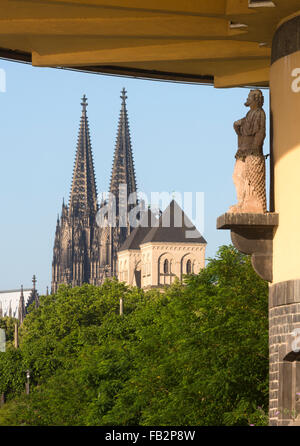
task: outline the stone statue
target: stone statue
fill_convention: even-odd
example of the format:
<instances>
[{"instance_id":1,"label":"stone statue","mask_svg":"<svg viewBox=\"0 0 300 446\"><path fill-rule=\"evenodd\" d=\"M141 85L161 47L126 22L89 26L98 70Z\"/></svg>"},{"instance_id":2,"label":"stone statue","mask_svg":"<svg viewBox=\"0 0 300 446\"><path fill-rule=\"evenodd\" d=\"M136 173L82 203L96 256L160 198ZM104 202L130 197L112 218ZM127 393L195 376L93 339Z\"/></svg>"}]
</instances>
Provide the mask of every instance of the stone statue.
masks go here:
<instances>
[{"instance_id":1,"label":"stone statue","mask_svg":"<svg viewBox=\"0 0 300 446\"><path fill-rule=\"evenodd\" d=\"M235 156L236 160L233 176L233 180L236 188L238 203L229 209L228 213L266 213L265 163L265 158L263 154L263 145L266 134L266 118L264 110L262 108L264 102L264 98L261 90L251 90L245 105L251 109L244 118L234 123L234 128L238 136L238 150Z\"/></svg>"}]
</instances>

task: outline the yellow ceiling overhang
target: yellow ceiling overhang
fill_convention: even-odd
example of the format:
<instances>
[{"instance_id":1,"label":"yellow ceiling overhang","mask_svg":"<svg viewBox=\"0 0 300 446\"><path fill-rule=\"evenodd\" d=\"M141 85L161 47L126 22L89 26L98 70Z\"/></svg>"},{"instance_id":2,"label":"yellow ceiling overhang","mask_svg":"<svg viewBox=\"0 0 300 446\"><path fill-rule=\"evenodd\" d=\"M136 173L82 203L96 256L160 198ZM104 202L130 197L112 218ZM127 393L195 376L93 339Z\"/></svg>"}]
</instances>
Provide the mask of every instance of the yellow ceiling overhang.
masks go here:
<instances>
[{"instance_id":1,"label":"yellow ceiling overhang","mask_svg":"<svg viewBox=\"0 0 300 446\"><path fill-rule=\"evenodd\" d=\"M286 17L300 10L300 0L274 0L273 2L256 0L249 8L250 0L0 0L0 57L29 62L36 66L61 67L104 73L119 74L140 77L213 84L217 87L227 87L247 85L267 86L269 81L269 71L272 39L278 23Z\"/></svg>"}]
</instances>

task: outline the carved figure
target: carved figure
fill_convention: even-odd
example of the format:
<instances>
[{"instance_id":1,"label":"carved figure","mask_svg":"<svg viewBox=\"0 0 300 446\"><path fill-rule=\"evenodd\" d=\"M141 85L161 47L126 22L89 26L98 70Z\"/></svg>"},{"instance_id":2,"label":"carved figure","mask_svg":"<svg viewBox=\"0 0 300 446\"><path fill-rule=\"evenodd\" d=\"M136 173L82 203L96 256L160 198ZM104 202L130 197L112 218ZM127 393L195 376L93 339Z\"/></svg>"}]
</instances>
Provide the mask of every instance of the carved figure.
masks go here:
<instances>
[{"instance_id":1,"label":"carved figure","mask_svg":"<svg viewBox=\"0 0 300 446\"><path fill-rule=\"evenodd\" d=\"M236 188L238 203L230 208L228 212L233 213L266 213L265 163L265 158L263 154L263 145L266 134L266 116L262 107L264 102L264 98L261 90L251 90L248 96L245 106L250 107L250 110L244 118L239 120L234 123L234 129L238 136L238 150L235 156L236 160L233 176L233 180Z\"/></svg>"}]
</instances>

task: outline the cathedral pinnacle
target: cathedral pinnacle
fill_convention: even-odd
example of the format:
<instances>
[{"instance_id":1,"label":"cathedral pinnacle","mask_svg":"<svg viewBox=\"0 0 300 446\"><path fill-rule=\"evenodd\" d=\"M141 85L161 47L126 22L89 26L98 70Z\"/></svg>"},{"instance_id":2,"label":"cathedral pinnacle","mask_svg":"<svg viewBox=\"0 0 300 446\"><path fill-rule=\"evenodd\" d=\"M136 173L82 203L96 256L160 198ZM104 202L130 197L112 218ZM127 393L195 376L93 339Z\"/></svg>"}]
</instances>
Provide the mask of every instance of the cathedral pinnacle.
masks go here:
<instances>
[{"instance_id":1,"label":"cathedral pinnacle","mask_svg":"<svg viewBox=\"0 0 300 446\"><path fill-rule=\"evenodd\" d=\"M34 274L32 280L33 286L33 290L37 289L36 288L36 281L37 283L36 277Z\"/></svg>"},{"instance_id":2,"label":"cathedral pinnacle","mask_svg":"<svg viewBox=\"0 0 300 446\"><path fill-rule=\"evenodd\" d=\"M85 112L88 105L87 98L85 94L84 94L82 98L82 102L81 103L83 110L83 112L84 110Z\"/></svg>"},{"instance_id":3,"label":"cathedral pinnacle","mask_svg":"<svg viewBox=\"0 0 300 446\"><path fill-rule=\"evenodd\" d=\"M125 104L127 98L126 94L127 92L125 88L123 87L122 91L121 92L122 95L120 97L122 100L123 104Z\"/></svg>"}]
</instances>

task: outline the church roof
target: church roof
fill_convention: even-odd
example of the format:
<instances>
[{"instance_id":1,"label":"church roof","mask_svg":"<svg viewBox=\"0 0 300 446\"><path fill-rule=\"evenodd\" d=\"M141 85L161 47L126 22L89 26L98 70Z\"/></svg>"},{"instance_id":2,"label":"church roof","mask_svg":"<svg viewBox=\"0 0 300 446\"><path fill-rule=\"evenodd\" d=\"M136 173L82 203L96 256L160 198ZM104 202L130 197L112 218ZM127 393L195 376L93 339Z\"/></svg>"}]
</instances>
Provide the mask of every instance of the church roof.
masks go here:
<instances>
[{"instance_id":1,"label":"church roof","mask_svg":"<svg viewBox=\"0 0 300 446\"><path fill-rule=\"evenodd\" d=\"M11 308L11 313L13 317L18 317L18 309L22 288L18 289L0 291L0 314L2 313L4 315L9 315ZM23 289L24 300L25 304L27 303L30 297L32 290L33 289Z\"/></svg>"},{"instance_id":2,"label":"church roof","mask_svg":"<svg viewBox=\"0 0 300 446\"><path fill-rule=\"evenodd\" d=\"M139 226L133 229L133 230L127 238L119 250L119 251L132 250L139 249L140 245L144 239L151 229L151 221L153 222L157 220L153 213L149 210L144 213L144 217L142 218Z\"/></svg>"},{"instance_id":3,"label":"church roof","mask_svg":"<svg viewBox=\"0 0 300 446\"><path fill-rule=\"evenodd\" d=\"M206 240L205 240L180 207L174 199L172 201L160 217L157 226L151 228L146 235L141 244L152 242L179 243L190 243L207 244Z\"/></svg>"}]
</instances>

